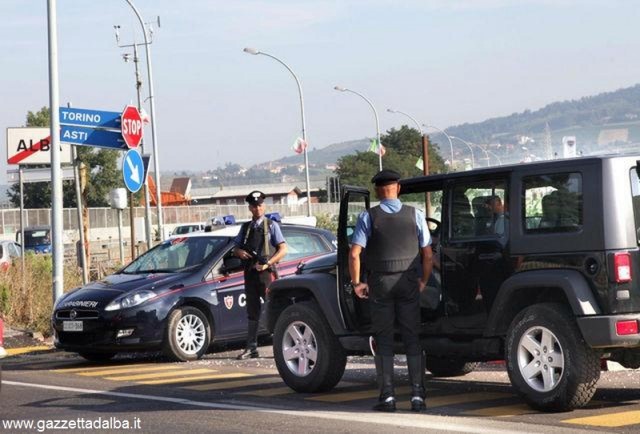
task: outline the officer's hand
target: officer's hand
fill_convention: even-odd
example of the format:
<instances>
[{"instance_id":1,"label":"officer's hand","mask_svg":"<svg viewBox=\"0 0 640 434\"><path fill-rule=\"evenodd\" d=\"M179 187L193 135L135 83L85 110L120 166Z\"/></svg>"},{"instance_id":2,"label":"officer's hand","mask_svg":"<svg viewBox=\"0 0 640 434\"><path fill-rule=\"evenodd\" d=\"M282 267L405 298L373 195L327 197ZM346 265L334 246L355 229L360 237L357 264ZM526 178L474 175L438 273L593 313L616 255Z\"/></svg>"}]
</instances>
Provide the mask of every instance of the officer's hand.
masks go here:
<instances>
[{"instance_id":1,"label":"officer's hand","mask_svg":"<svg viewBox=\"0 0 640 434\"><path fill-rule=\"evenodd\" d=\"M367 297L368 299L368 286L365 282L361 282L354 287L354 293L355 291L357 297L366 299Z\"/></svg>"},{"instance_id":2,"label":"officer's hand","mask_svg":"<svg viewBox=\"0 0 640 434\"><path fill-rule=\"evenodd\" d=\"M258 263L253 267L258 271L263 271L269 268L269 265L265 264L262 264Z\"/></svg>"},{"instance_id":3,"label":"officer's hand","mask_svg":"<svg viewBox=\"0 0 640 434\"><path fill-rule=\"evenodd\" d=\"M242 249L237 248L235 252L235 255L241 259L246 260L251 258L251 256L249 254L249 253Z\"/></svg>"},{"instance_id":4,"label":"officer's hand","mask_svg":"<svg viewBox=\"0 0 640 434\"><path fill-rule=\"evenodd\" d=\"M422 279L419 279L419 291L420 293L424 292L426 288L426 284L427 282Z\"/></svg>"}]
</instances>

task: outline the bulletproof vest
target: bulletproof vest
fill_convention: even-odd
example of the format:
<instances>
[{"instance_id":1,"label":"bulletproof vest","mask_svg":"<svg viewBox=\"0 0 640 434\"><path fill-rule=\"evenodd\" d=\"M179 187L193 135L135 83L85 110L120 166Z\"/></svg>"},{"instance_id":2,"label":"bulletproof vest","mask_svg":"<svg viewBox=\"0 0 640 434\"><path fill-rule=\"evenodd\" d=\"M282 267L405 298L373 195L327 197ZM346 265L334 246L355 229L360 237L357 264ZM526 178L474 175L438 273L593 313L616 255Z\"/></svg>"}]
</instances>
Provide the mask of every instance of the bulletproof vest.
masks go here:
<instances>
[{"instance_id":1,"label":"bulletproof vest","mask_svg":"<svg viewBox=\"0 0 640 434\"><path fill-rule=\"evenodd\" d=\"M369 212L371 223L371 235L367 241L366 252L366 261L368 269L375 272L388 273L402 272L417 266L420 260L419 242L416 224L415 208L403 205L398 213L386 213L378 206L371 208Z\"/></svg>"},{"instance_id":2,"label":"bulletproof vest","mask_svg":"<svg viewBox=\"0 0 640 434\"><path fill-rule=\"evenodd\" d=\"M253 220L244 224L242 230L242 238L244 243L247 248L255 252L259 255L268 256L269 252L269 245L265 246L264 222L262 222L256 227L253 226ZM251 266L257 262L254 259L247 261L245 265ZM267 228L270 228L271 222L268 218L264 217L267 222ZM267 239L269 238L269 234L267 234Z\"/></svg>"}]
</instances>

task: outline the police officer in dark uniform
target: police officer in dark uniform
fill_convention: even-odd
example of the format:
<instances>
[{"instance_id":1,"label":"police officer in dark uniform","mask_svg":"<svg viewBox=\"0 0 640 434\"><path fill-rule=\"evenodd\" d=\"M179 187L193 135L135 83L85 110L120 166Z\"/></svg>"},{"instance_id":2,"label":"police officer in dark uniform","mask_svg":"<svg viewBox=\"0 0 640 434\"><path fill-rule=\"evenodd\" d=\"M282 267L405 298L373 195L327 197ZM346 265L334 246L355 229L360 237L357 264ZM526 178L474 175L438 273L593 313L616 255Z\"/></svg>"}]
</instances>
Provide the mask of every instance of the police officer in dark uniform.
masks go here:
<instances>
[{"instance_id":1,"label":"police officer in dark uniform","mask_svg":"<svg viewBox=\"0 0 640 434\"><path fill-rule=\"evenodd\" d=\"M379 411L396 411L393 380L394 358L393 346L394 326L399 326L406 353L409 377L412 389L411 410L419 412L426 408L425 401L423 354L419 339L420 315L420 293L424 290L432 269L432 259L431 240L424 213L412 207L403 205L398 198L400 174L391 170L382 170L371 179L381 203L360 215L353 235L349 258L349 268L352 284L357 297L369 299L377 352L375 359L380 392L379 401L372 409ZM367 283L362 282L360 256L362 249L366 249Z\"/></svg>"},{"instance_id":2,"label":"police officer in dark uniform","mask_svg":"<svg viewBox=\"0 0 640 434\"><path fill-rule=\"evenodd\" d=\"M234 240L235 246L233 254L243 260L247 314L248 320L248 331L246 349L236 358L240 360L260 357L257 348L257 338L261 308L261 298L265 298L265 291L268 285L272 282L276 264L285 256L287 249L284 238L278 224L265 216L264 194L259 191L252 191L245 198L252 216L252 220L243 224L239 233ZM270 255L270 246L275 247L275 253Z\"/></svg>"}]
</instances>

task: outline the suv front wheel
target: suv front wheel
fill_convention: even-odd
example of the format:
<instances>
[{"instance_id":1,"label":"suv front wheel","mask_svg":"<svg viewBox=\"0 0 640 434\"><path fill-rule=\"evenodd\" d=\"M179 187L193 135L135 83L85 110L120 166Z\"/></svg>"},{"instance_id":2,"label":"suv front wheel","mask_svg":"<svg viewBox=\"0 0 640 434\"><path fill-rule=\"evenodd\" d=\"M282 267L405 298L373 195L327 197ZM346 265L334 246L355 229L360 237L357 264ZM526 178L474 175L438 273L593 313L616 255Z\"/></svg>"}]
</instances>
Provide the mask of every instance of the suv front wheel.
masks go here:
<instances>
[{"instance_id":1,"label":"suv front wheel","mask_svg":"<svg viewBox=\"0 0 640 434\"><path fill-rule=\"evenodd\" d=\"M532 305L520 312L512 322L507 334L506 351L507 368L511 382L517 390L532 407L545 411L564 411L583 406L589 402L595 392L600 373L599 353L586 344L570 311L564 305L552 303Z\"/></svg>"},{"instance_id":2,"label":"suv front wheel","mask_svg":"<svg viewBox=\"0 0 640 434\"><path fill-rule=\"evenodd\" d=\"M346 365L346 355L341 345L323 316L319 313L319 309L314 302L300 302L292 305L285 309L276 322L273 339L274 355L277 368L284 381L289 387L298 392L317 392L330 390L339 382L343 375Z\"/></svg>"}]
</instances>

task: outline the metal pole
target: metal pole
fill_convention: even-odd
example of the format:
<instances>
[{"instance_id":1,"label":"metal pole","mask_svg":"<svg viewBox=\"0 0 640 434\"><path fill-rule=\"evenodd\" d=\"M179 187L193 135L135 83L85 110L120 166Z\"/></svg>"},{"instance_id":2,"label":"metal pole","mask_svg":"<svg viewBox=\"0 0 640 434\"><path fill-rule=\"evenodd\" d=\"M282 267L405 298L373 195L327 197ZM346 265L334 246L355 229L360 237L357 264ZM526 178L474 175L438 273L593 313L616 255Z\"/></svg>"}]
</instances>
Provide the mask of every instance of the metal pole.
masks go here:
<instances>
[{"instance_id":1,"label":"metal pole","mask_svg":"<svg viewBox=\"0 0 640 434\"><path fill-rule=\"evenodd\" d=\"M133 205L134 201L134 194L131 192L129 192L130 209L130 233L131 239L130 243L131 247L131 261L135 260L136 254L135 256L136 250L135 251L136 242L135 219L134 214L135 209Z\"/></svg>"},{"instance_id":2,"label":"metal pole","mask_svg":"<svg viewBox=\"0 0 640 434\"><path fill-rule=\"evenodd\" d=\"M155 105L155 101L153 93L153 81L152 76L150 44L143 20L139 12L130 0L125 0L133 10L137 17L141 25L144 37L147 68L149 93L150 107L150 119L152 131L152 144L154 164L156 188L157 206L158 230L159 239L163 239L163 218L161 198L161 186L157 139L156 128ZM148 234L149 239L152 234Z\"/></svg>"},{"instance_id":3,"label":"metal pole","mask_svg":"<svg viewBox=\"0 0 640 434\"><path fill-rule=\"evenodd\" d=\"M452 140L450 136L444 131L437 127L429 125L424 124L422 125L428 128L432 128L440 132L446 136L448 140L450 145L451 159L451 166L453 172L454 164L454 156Z\"/></svg>"},{"instance_id":4,"label":"metal pole","mask_svg":"<svg viewBox=\"0 0 640 434\"><path fill-rule=\"evenodd\" d=\"M463 143L469 148L471 155L471 164L472 170L475 166L475 162L474 158L473 149L469 142L466 141L456 136L449 136L453 139L456 139Z\"/></svg>"},{"instance_id":5,"label":"metal pole","mask_svg":"<svg viewBox=\"0 0 640 434\"><path fill-rule=\"evenodd\" d=\"M282 60L270 54L250 48L245 48L244 51L250 54L260 55L264 55L275 60L281 64L290 72L294 79L295 79L299 95L301 113L302 129L302 138L305 143L305 146L303 151L304 155L305 169L307 205L307 216L311 216L311 204L310 187L309 168L307 148L306 125L305 118L303 94L301 84L299 79L292 69Z\"/></svg>"},{"instance_id":6,"label":"metal pole","mask_svg":"<svg viewBox=\"0 0 640 434\"><path fill-rule=\"evenodd\" d=\"M119 242L119 246L120 264L124 266L124 253L123 236L122 231L123 233L123 226L122 211L121 209L117 209L118 219L118 226Z\"/></svg>"},{"instance_id":7,"label":"metal pole","mask_svg":"<svg viewBox=\"0 0 640 434\"><path fill-rule=\"evenodd\" d=\"M22 265L21 273L22 277L23 285L24 283L24 273L26 264L25 263L25 246L24 221L24 206L23 173L23 166L19 164L19 179L20 201L20 232L21 236L20 240L22 251L21 261Z\"/></svg>"},{"instance_id":8,"label":"metal pole","mask_svg":"<svg viewBox=\"0 0 640 434\"><path fill-rule=\"evenodd\" d=\"M62 295L63 289L63 232L63 205L62 184L60 164L60 140L59 133L60 129L59 116L59 94L57 26L56 0L48 0L48 26L49 70L50 112L51 160L52 198L52 248L53 270L52 276L53 284L53 302Z\"/></svg>"},{"instance_id":9,"label":"metal pole","mask_svg":"<svg viewBox=\"0 0 640 434\"><path fill-rule=\"evenodd\" d=\"M77 151L76 146L72 146L72 156L73 160L75 189L76 193L78 227L80 247L80 264L82 268L82 277L84 286L88 283L88 270L86 260L85 240L83 228L82 215L82 196L80 184L79 163L77 156Z\"/></svg>"}]
</instances>

